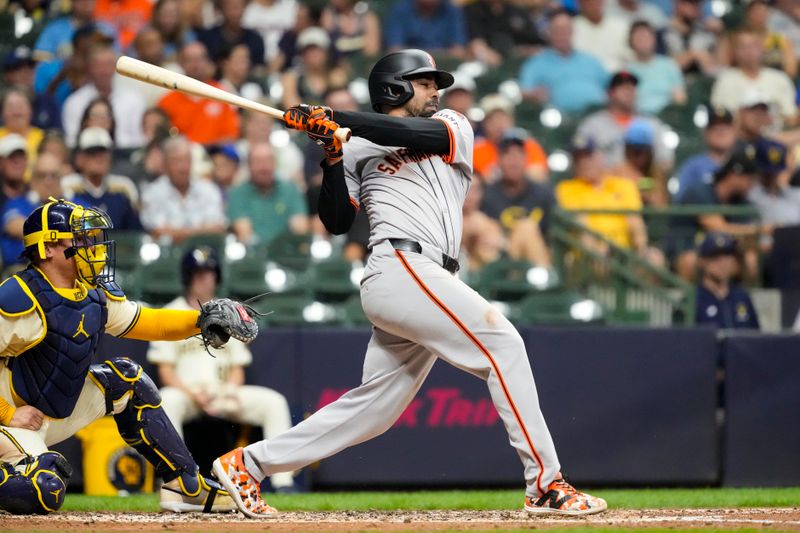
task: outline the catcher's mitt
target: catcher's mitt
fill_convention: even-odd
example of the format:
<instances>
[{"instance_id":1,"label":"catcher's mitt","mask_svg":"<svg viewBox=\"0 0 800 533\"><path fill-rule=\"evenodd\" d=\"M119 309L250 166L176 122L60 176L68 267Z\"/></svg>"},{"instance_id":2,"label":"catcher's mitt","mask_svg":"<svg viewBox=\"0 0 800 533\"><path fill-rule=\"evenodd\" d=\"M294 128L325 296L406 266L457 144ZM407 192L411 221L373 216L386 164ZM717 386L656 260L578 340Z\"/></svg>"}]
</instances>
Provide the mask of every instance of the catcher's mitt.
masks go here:
<instances>
[{"instance_id":1,"label":"catcher's mitt","mask_svg":"<svg viewBox=\"0 0 800 533\"><path fill-rule=\"evenodd\" d=\"M205 344L214 348L221 348L232 337L245 343L250 343L255 339L258 333L258 326L254 318L258 313L250 307L227 298L213 299L202 305L196 326L202 331L200 333Z\"/></svg>"}]
</instances>

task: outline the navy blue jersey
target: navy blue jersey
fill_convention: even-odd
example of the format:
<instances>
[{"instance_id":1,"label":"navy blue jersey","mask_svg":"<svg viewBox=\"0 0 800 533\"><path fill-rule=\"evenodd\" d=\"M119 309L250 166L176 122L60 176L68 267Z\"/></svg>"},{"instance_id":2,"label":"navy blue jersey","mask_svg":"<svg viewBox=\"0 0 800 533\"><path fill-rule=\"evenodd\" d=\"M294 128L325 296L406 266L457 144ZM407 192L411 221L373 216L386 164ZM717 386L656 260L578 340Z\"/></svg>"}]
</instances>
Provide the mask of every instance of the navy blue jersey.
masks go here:
<instances>
[{"instance_id":1,"label":"navy blue jersey","mask_svg":"<svg viewBox=\"0 0 800 533\"><path fill-rule=\"evenodd\" d=\"M747 292L737 287L731 287L730 291L726 298L720 300L711 292L699 284L697 290L696 315L696 321L698 325L708 324L724 329L760 329L757 313Z\"/></svg>"},{"instance_id":2,"label":"navy blue jersey","mask_svg":"<svg viewBox=\"0 0 800 533\"><path fill-rule=\"evenodd\" d=\"M104 178L102 186L98 187L93 187L77 173L62 178L62 187L73 202L86 207L94 207L100 209L109 215L115 230L130 231L142 231L138 210L138 192L134 183L128 177L113 175L109 175Z\"/></svg>"}]
</instances>

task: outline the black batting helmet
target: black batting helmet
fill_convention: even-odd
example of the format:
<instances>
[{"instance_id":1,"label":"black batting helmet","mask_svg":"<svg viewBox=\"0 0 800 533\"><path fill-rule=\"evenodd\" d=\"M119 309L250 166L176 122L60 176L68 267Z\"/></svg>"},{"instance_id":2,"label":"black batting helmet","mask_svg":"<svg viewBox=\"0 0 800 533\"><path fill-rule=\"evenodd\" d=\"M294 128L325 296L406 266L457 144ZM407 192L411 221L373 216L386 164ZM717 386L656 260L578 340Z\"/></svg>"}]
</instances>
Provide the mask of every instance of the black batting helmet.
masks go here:
<instances>
[{"instance_id":1,"label":"black batting helmet","mask_svg":"<svg viewBox=\"0 0 800 533\"><path fill-rule=\"evenodd\" d=\"M409 79L424 75L433 75L439 89L447 88L453 84L454 78L452 74L438 69L432 56L423 50L415 49L406 49L396 52L390 53L379 60L373 67L370 73L368 83L371 103L374 110L380 112L383 104L395 107L402 105L412 98L414 91Z\"/></svg>"},{"instance_id":2,"label":"black batting helmet","mask_svg":"<svg viewBox=\"0 0 800 533\"><path fill-rule=\"evenodd\" d=\"M195 273L201 270L209 270L215 272L217 284L222 281L222 275L219 257L214 248L207 246L197 246L187 250L182 259L181 264L181 277L183 285L187 287L191 284L192 278Z\"/></svg>"}]
</instances>

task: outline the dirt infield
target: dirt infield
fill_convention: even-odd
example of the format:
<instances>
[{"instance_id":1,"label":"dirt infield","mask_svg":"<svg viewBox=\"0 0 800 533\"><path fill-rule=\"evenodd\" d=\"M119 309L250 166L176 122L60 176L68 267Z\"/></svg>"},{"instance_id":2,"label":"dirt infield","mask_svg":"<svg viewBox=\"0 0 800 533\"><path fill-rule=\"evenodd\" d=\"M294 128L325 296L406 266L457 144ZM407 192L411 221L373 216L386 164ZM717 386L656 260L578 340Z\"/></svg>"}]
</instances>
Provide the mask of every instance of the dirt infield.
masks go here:
<instances>
[{"instance_id":1,"label":"dirt infield","mask_svg":"<svg viewBox=\"0 0 800 533\"><path fill-rule=\"evenodd\" d=\"M287 512L270 519L249 520L240 515L224 515L133 513L87 513L81 512L61 513L40 517L0 515L0 531L85 531L89 532L198 531L259 531L282 532L313 531L317 533L352 531L459 531L577 527L647 528L652 527L681 528L709 528L722 529L739 528L772 529L784 531L800 531L800 508L765 509L673 509L651 510L614 510L598 515L582 518L526 515L523 511L452 511L386 512L382 511L334 512Z\"/></svg>"}]
</instances>

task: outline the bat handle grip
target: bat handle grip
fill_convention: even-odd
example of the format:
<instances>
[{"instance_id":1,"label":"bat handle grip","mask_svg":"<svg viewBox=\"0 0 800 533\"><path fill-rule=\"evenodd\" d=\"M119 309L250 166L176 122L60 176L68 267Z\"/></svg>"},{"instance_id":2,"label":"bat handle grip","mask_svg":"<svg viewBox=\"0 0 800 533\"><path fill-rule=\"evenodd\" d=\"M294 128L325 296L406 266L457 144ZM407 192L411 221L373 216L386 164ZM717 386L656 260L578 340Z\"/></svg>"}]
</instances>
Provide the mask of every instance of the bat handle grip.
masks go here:
<instances>
[{"instance_id":1,"label":"bat handle grip","mask_svg":"<svg viewBox=\"0 0 800 533\"><path fill-rule=\"evenodd\" d=\"M338 127L334 132L334 136L342 143L346 143L351 139L352 133L350 129L342 127Z\"/></svg>"}]
</instances>

